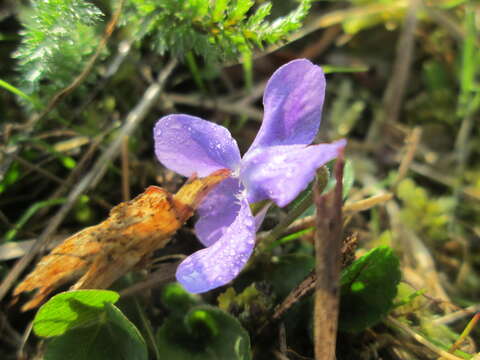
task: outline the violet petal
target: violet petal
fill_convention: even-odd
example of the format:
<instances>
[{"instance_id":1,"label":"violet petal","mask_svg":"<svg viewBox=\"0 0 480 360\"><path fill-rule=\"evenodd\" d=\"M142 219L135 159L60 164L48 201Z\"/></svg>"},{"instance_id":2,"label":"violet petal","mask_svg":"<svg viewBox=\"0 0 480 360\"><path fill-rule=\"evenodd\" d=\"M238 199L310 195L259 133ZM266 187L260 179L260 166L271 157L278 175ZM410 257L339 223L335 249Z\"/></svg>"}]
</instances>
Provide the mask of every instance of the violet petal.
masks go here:
<instances>
[{"instance_id":1,"label":"violet petal","mask_svg":"<svg viewBox=\"0 0 480 360\"><path fill-rule=\"evenodd\" d=\"M235 178L228 178L219 184L216 188L211 191L201 204L197 211L199 218L195 225L196 234L202 244L208 247L212 245L223 235L226 230L235 220L240 209L240 204L236 197L241 191L239 180Z\"/></svg>"},{"instance_id":2,"label":"violet petal","mask_svg":"<svg viewBox=\"0 0 480 360\"><path fill-rule=\"evenodd\" d=\"M262 125L251 147L252 150L259 147L282 145L307 145L312 142L319 129L326 85L322 69L305 59L300 59L289 62L278 69L269 80L265 90L263 100L265 113Z\"/></svg>"},{"instance_id":3,"label":"violet petal","mask_svg":"<svg viewBox=\"0 0 480 360\"><path fill-rule=\"evenodd\" d=\"M282 146L276 146L267 148L259 149L249 153L242 161L241 177L242 183L246 186L248 194L248 198L251 203L269 198L275 202L278 206L282 207L286 205L296 198L300 192L304 190L313 179L318 168L336 157L341 149L347 144L345 139L329 144L323 144L307 146L298 145Z\"/></svg>"},{"instance_id":4,"label":"violet petal","mask_svg":"<svg viewBox=\"0 0 480 360\"><path fill-rule=\"evenodd\" d=\"M222 126L204 120L197 117L181 114L175 114L161 118L156 124L154 130L155 152L158 159L164 166L180 174L188 177L196 174L201 177L206 176L217 170L224 168L234 169L239 166L240 154L236 141L232 138L230 132Z\"/></svg>"},{"instance_id":5,"label":"violet petal","mask_svg":"<svg viewBox=\"0 0 480 360\"><path fill-rule=\"evenodd\" d=\"M197 251L182 262L177 269L176 275L177 279L184 287L188 291L192 293L202 293L226 284L236 277L245 265L252 253L255 242L255 222L248 203L247 199L242 199L240 208L238 212L235 220L226 230L221 238L216 241L213 245L207 248Z\"/></svg>"}]
</instances>

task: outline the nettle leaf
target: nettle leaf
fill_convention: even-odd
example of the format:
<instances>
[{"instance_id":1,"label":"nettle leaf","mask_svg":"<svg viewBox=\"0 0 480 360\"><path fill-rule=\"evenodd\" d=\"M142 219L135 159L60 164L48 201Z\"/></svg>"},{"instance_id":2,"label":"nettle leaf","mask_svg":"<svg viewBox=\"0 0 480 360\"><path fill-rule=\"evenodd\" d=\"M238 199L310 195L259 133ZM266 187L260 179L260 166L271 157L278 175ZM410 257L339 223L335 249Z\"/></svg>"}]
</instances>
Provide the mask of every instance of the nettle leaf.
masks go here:
<instances>
[{"instance_id":1,"label":"nettle leaf","mask_svg":"<svg viewBox=\"0 0 480 360\"><path fill-rule=\"evenodd\" d=\"M79 290L58 294L41 307L34 320L33 330L37 335L51 338L47 344L45 355L45 360L58 360L62 359L81 360L101 360L106 359L145 360L149 358L145 342L138 330L113 303L119 299L119 294L115 292L106 290Z\"/></svg>"},{"instance_id":2,"label":"nettle leaf","mask_svg":"<svg viewBox=\"0 0 480 360\"><path fill-rule=\"evenodd\" d=\"M394 300L397 293L397 287L401 278L400 266L398 257L393 253L392 249L386 246L381 246L372 250L357 260L343 271L341 281L340 329L349 332L358 332L374 325L382 320L394 306Z\"/></svg>"},{"instance_id":3,"label":"nettle leaf","mask_svg":"<svg viewBox=\"0 0 480 360\"><path fill-rule=\"evenodd\" d=\"M74 328L87 326L99 321L97 320L104 312L106 302L113 304L119 300L119 294L113 291L105 290L78 290L76 291L70 291L61 293L54 296L40 308L35 317L33 323L33 330L36 335L43 337L50 337L62 335L68 330Z\"/></svg>"},{"instance_id":4,"label":"nettle leaf","mask_svg":"<svg viewBox=\"0 0 480 360\"><path fill-rule=\"evenodd\" d=\"M211 306L203 305L193 307L181 318L174 316L169 317L160 328L157 334L157 345L160 350L160 354L163 358L171 360L219 360L223 359L236 360L251 360L250 341L248 333L240 324L238 320L229 314L217 308Z\"/></svg>"}]
</instances>

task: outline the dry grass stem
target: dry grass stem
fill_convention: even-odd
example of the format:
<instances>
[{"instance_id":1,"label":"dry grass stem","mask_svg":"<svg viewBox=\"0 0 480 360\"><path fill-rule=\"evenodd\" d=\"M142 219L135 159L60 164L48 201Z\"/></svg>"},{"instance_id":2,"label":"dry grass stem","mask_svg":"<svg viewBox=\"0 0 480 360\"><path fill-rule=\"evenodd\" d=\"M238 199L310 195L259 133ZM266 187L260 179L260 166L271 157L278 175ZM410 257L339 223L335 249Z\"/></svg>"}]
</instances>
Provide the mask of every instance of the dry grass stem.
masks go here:
<instances>
[{"instance_id":1,"label":"dry grass stem","mask_svg":"<svg viewBox=\"0 0 480 360\"><path fill-rule=\"evenodd\" d=\"M316 360L334 360L338 324L339 302L339 283L341 267L342 229L342 187L344 159L341 152L336 162L334 172L336 183L335 189L323 196L315 186L314 193L314 201L317 209L316 220L315 247L315 268L316 280L314 306L314 352Z\"/></svg>"}]
</instances>

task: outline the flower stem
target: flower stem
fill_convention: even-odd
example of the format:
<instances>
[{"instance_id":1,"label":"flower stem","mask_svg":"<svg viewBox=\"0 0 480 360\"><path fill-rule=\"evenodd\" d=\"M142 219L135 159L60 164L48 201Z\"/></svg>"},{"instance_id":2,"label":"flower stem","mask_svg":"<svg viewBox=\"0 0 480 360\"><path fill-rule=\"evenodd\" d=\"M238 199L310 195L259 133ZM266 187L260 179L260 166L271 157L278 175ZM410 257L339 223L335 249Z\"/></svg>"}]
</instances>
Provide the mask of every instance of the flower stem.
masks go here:
<instances>
[{"instance_id":1,"label":"flower stem","mask_svg":"<svg viewBox=\"0 0 480 360\"><path fill-rule=\"evenodd\" d=\"M294 207L291 210L283 220L273 228L267 236L263 239L261 243L258 243L255 252L255 257L263 253L271 247L269 245L279 238L288 227L312 205L313 201L313 191L310 189L301 201ZM324 166L317 171L317 181L316 185L320 194L324 190L328 182L329 173L327 168Z\"/></svg>"}]
</instances>

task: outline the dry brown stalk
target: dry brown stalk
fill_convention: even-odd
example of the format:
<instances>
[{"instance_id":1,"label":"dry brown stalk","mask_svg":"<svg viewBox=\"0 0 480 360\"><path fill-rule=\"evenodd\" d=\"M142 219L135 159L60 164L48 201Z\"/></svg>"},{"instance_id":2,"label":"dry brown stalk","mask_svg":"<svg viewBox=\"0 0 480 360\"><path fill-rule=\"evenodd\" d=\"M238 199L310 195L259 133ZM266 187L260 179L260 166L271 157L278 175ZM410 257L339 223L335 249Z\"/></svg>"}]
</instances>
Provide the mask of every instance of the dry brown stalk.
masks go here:
<instances>
[{"instance_id":1,"label":"dry brown stalk","mask_svg":"<svg viewBox=\"0 0 480 360\"><path fill-rule=\"evenodd\" d=\"M334 360L338 325L339 301L339 283L341 267L342 229L342 185L344 161L342 152L336 161L334 173L337 182L334 190L323 196L315 187L314 194L314 200L317 211L315 241L316 264L315 269L316 279L314 309L314 351L316 360Z\"/></svg>"}]
</instances>

